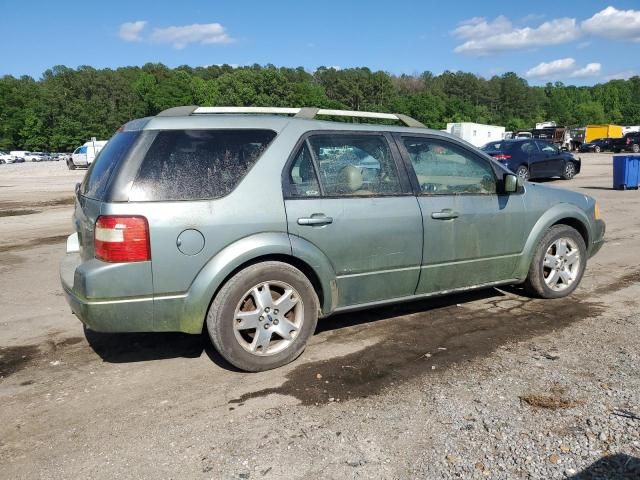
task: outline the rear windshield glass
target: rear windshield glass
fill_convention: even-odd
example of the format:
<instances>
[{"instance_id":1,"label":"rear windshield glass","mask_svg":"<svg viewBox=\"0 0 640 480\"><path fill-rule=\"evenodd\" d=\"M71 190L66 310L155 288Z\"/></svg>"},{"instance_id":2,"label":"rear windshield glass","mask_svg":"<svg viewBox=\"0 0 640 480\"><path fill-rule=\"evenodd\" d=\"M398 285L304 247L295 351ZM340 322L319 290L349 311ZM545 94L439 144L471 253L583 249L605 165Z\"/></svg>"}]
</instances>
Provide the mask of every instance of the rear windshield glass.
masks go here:
<instances>
[{"instance_id":1,"label":"rear windshield glass","mask_svg":"<svg viewBox=\"0 0 640 480\"><path fill-rule=\"evenodd\" d=\"M119 132L110 139L91 164L83 182L81 190L83 195L90 198L100 199L103 197L112 173L118 165L127 154L140 134L140 131ZM86 147L83 146L84 150L80 149L80 153L86 153Z\"/></svg>"},{"instance_id":2,"label":"rear windshield glass","mask_svg":"<svg viewBox=\"0 0 640 480\"><path fill-rule=\"evenodd\" d=\"M504 141L498 141L496 142L492 142L488 143L484 146L482 148L483 151L504 151L510 148L511 144L508 143Z\"/></svg>"},{"instance_id":3,"label":"rear windshield glass","mask_svg":"<svg viewBox=\"0 0 640 480\"><path fill-rule=\"evenodd\" d=\"M129 197L129 201L159 201L209 199L217 198L227 195L237 186L277 134L269 130L172 130L158 132L143 161Z\"/></svg>"}]
</instances>

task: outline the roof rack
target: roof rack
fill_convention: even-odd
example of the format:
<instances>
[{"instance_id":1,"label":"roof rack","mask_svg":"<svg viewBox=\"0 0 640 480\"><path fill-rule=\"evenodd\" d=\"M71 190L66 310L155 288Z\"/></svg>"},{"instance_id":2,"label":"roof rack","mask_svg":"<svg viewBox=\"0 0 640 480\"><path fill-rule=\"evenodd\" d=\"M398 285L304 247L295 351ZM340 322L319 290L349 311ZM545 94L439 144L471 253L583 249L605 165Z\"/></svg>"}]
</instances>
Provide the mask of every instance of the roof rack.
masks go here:
<instances>
[{"instance_id":1,"label":"roof rack","mask_svg":"<svg viewBox=\"0 0 640 480\"><path fill-rule=\"evenodd\" d=\"M157 116L181 116L215 114L276 114L293 115L297 118L312 119L319 115L324 116L362 118L392 120L399 121L410 127L427 128L422 123L406 115L400 114L326 109L312 108L254 107L212 107L182 106L167 109L159 113Z\"/></svg>"}]
</instances>

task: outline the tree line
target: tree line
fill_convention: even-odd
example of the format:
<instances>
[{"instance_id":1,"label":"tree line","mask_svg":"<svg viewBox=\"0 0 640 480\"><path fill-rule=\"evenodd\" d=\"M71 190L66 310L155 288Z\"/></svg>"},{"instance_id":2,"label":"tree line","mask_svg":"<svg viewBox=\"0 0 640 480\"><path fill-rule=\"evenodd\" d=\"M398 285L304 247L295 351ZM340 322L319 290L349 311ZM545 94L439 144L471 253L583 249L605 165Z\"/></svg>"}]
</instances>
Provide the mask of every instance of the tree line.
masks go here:
<instances>
[{"instance_id":1,"label":"tree line","mask_svg":"<svg viewBox=\"0 0 640 480\"><path fill-rule=\"evenodd\" d=\"M486 79L470 73L447 71L437 76L429 72L410 75L395 75L366 68L340 69L321 67L312 73L302 68L278 68L272 65L233 67L228 65L200 67L181 66L173 69L161 64L149 64L139 67L101 69L85 66L74 69L63 66L56 66L44 72L41 78L4 76L0 78L0 150L20 149L31 150L69 151L92 137L107 139L124 123L132 119L156 114L164 109L179 105L264 106L312 106L328 108L404 113L432 128L443 129L446 123L468 121L506 126L507 130L531 128L537 122L554 119L559 125L580 126L595 123L613 123L625 125L640 125L640 77L636 76L628 80L614 80L588 87L569 86L559 82L534 87L512 72Z\"/></svg>"}]
</instances>

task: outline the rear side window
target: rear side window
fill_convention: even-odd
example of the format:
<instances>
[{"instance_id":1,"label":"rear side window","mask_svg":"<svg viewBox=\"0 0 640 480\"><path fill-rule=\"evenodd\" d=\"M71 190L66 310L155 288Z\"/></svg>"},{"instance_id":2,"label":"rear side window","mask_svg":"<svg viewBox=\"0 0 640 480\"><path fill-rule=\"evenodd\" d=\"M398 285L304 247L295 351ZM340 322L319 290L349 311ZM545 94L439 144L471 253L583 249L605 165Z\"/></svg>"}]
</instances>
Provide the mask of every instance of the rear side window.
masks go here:
<instances>
[{"instance_id":1,"label":"rear side window","mask_svg":"<svg viewBox=\"0 0 640 480\"><path fill-rule=\"evenodd\" d=\"M401 194L402 190L394 160L386 140L382 135L355 135L330 134L310 136L309 142L318 163L318 170L324 195L329 196L356 196Z\"/></svg>"},{"instance_id":2,"label":"rear side window","mask_svg":"<svg viewBox=\"0 0 640 480\"><path fill-rule=\"evenodd\" d=\"M133 132L120 132L113 136L93 162L89 168L82 185L81 190L83 195L90 198L101 199L104 194L111 176L113 172L127 154L139 136L140 132ZM86 153L86 147L82 147L85 151L83 152L81 148L79 153Z\"/></svg>"},{"instance_id":3,"label":"rear side window","mask_svg":"<svg viewBox=\"0 0 640 480\"><path fill-rule=\"evenodd\" d=\"M169 130L158 132L145 156L130 194L129 201L161 201L211 199L223 197L231 192L240 182L257 161L277 134L271 130Z\"/></svg>"}]
</instances>

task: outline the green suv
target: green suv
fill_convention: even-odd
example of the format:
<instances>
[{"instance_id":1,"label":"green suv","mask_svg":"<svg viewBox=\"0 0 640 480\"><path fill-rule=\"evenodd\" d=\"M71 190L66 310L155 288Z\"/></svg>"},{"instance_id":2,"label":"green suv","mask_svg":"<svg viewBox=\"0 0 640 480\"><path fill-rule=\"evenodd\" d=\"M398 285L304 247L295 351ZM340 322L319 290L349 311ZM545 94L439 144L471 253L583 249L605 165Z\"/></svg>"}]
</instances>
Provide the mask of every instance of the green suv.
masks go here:
<instances>
[{"instance_id":1,"label":"green suv","mask_svg":"<svg viewBox=\"0 0 640 480\"><path fill-rule=\"evenodd\" d=\"M587 260L601 248L605 229L595 201L586 195L518 180L510 171L471 145L443 132L426 129L419 122L402 115L291 108L176 107L152 117L130 121L112 137L76 189L74 223L76 232L67 240L67 252L61 266L62 285L74 313L90 329L102 332L174 331L199 334L206 328L217 351L234 366L251 372L283 366L300 355L315 329L318 319L336 313L496 285L524 283L530 292L545 299L570 295L582 279ZM378 125L316 120L316 116L370 118L402 122L404 126Z\"/></svg>"}]
</instances>

